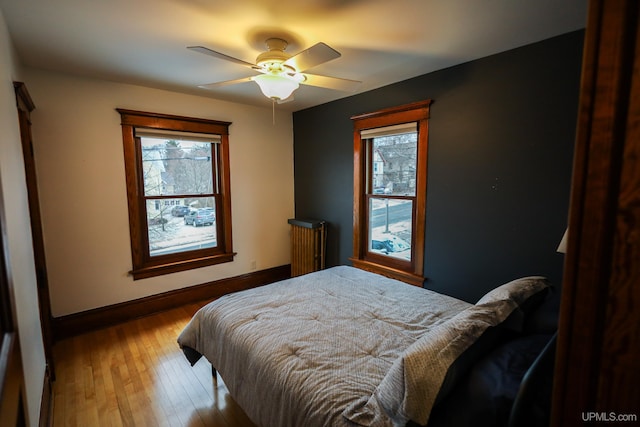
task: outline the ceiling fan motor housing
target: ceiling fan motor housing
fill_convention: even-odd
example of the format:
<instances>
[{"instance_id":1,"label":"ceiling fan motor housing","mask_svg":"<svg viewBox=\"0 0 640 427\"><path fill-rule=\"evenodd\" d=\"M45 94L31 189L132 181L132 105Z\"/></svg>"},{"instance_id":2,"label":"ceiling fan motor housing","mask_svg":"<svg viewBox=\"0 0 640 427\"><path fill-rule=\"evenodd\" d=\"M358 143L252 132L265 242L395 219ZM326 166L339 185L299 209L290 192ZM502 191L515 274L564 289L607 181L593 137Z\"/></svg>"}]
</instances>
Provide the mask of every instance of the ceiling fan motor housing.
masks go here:
<instances>
[{"instance_id":1,"label":"ceiling fan motor housing","mask_svg":"<svg viewBox=\"0 0 640 427\"><path fill-rule=\"evenodd\" d=\"M285 51L288 44L285 40L278 38L271 38L266 40L266 45L269 50L258 55L256 62L257 65L265 68L270 71L283 70L284 66L280 65L292 56L288 54Z\"/></svg>"}]
</instances>

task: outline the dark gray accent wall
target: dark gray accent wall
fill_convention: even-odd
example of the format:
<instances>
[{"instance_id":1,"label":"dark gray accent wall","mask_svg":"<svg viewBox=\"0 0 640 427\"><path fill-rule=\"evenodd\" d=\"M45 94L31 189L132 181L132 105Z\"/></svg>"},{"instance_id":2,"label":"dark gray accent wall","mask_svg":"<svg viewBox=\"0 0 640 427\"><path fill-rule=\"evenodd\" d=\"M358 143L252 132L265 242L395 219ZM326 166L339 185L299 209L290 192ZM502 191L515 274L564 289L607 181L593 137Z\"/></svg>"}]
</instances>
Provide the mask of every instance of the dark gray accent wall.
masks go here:
<instances>
[{"instance_id":1,"label":"dark gray accent wall","mask_svg":"<svg viewBox=\"0 0 640 427\"><path fill-rule=\"evenodd\" d=\"M348 264L352 251L353 163L353 131L350 116L426 99L432 99L429 138L425 258L425 287L472 302L499 284L525 275L544 275L560 286L564 255L555 252L567 222L584 31L577 31L537 43L428 74L378 89L294 113L295 204L297 217L328 220L327 266Z\"/></svg>"}]
</instances>

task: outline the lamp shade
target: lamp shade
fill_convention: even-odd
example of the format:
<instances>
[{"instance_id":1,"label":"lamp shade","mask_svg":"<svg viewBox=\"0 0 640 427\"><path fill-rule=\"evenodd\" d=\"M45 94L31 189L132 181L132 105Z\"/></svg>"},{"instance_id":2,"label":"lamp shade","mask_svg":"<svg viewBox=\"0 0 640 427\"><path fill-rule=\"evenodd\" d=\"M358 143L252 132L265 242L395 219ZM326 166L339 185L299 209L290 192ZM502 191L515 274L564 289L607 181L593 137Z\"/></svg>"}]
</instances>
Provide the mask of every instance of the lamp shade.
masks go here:
<instances>
[{"instance_id":1,"label":"lamp shade","mask_svg":"<svg viewBox=\"0 0 640 427\"><path fill-rule=\"evenodd\" d=\"M283 100L287 98L299 87L299 83L293 78L287 75L267 74L263 74L252 77L252 80L256 82L265 96L272 99Z\"/></svg>"},{"instance_id":2,"label":"lamp shade","mask_svg":"<svg viewBox=\"0 0 640 427\"><path fill-rule=\"evenodd\" d=\"M566 253L567 249L567 242L568 232L568 228L567 228L564 233L557 249L557 252L562 253Z\"/></svg>"}]
</instances>

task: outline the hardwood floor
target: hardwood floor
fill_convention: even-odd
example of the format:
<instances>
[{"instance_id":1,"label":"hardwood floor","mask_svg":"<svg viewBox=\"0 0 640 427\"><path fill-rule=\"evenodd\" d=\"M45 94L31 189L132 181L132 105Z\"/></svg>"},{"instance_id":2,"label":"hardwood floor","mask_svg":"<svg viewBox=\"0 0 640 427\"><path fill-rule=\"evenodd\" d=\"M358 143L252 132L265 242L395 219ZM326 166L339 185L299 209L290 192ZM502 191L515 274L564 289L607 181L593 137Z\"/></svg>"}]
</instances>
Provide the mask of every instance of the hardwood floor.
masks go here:
<instances>
[{"instance_id":1,"label":"hardwood floor","mask_svg":"<svg viewBox=\"0 0 640 427\"><path fill-rule=\"evenodd\" d=\"M54 398L53 427L133 426L224 427L255 427L242 410L233 400L219 376L215 385L211 375L211 365L203 357L193 368L189 364L176 343L177 336L202 303L185 306L94 332L63 340L54 346L57 379L54 384Z\"/></svg>"}]
</instances>

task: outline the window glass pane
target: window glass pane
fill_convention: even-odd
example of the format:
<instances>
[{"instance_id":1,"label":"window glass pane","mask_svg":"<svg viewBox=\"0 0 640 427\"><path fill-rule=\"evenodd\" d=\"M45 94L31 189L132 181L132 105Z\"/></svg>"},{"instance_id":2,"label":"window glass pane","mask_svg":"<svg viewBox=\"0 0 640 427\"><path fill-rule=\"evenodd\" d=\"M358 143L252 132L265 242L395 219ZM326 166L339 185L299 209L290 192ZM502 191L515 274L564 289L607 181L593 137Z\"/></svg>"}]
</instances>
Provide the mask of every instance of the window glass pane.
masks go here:
<instances>
[{"instance_id":1,"label":"window glass pane","mask_svg":"<svg viewBox=\"0 0 640 427\"><path fill-rule=\"evenodd\" d=\"M412 222L413 201L384 198L377 198L371 197L369 204L369 251L372 252L406 260L411 260Z\"/></svg>"},{"instance_id":2,"label":"window glass pane","mask_svg":"<svg viewBox=\"0 0 640 427\"><path fill-rule=\"evenodd\" d=\"M150 256L154 256L213 247L217 247L215 199L211 197L191 198L159 199L147 200L146 206Z\"/></svg>"},{"instance_id":3,"label":"window glass pane","mask_svg":"<svg viewBox=\"0 0 640 427\"><path fill-rule=\"evenodd\" d=\"M182 139L170 139L172 140L142 137L141 142L145 196L192 194L213 194L212 165L212 143Z\"/></svg>"},{"instance_id":4,"label":"window glass pane","mask_svg":"<svg viewBox=\"0 0 640 427\"><path fill-rule=\"evenodd\" d=\"M417 131L407 133L376 137L372 141L371 165L372 173L372 194L385 194L414 196L416 183L417 136Z\"/></svg>"}]
</instances>

